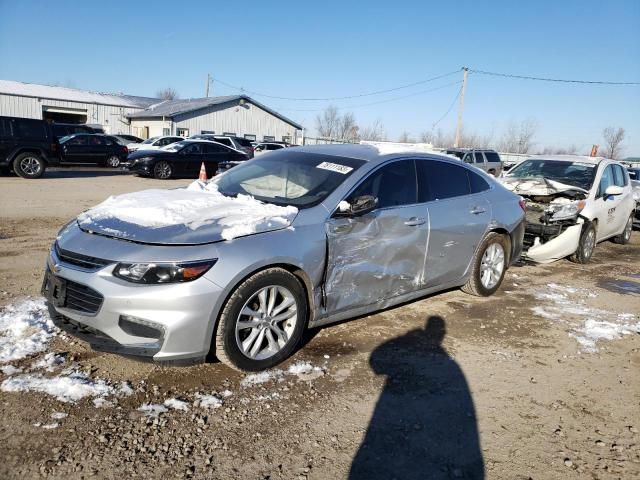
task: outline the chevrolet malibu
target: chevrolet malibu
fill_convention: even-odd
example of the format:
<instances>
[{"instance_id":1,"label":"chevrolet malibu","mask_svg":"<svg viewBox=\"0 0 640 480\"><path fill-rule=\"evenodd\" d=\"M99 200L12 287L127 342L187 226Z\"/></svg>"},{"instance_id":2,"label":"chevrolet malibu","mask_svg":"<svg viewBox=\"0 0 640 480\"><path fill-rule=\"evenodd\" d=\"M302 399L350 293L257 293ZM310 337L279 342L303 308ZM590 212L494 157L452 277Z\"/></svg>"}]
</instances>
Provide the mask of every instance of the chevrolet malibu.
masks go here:
<instances>
[{"instance_id":1,"label":"chevrolet malibu","mask_svg":"<svg viewBox=\"0 0 640 480\"><path fill-rule=\"evenodd\" d=\"M456 286L473 295L489 296L498 290L507 269L521 254L524 231L524 208L519 197L479 170L440 155L409 152L388 153L366 145L327 145L278 150L242 164L208 182L193 182L188 188L150 190L113 197L80 215L60 231L48 258L43 288L53 320L61 328L89 342L96 349L151 358L156 361L204 359L211 352L230 367L245 371L257 371L277 365L293 353L304 330L376 311Z\"/></svg>"}]
</instances>

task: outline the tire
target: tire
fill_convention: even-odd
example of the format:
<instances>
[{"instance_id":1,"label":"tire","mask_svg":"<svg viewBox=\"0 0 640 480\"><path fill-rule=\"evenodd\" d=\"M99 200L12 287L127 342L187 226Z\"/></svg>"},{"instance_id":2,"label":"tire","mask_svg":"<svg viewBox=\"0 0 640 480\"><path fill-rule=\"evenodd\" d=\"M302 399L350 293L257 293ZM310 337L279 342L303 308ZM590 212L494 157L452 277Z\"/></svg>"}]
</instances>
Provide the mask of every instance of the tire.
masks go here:
<instances>
[{"instance_id":1,"label":"tire","mask_svg":"<svg viewBox=\"0 0 640 480\"><path fill-rule=\"evenodd\" d=\"M472 271L466 284L461 289L466 293L477 296L489 296L495 293L501 285L508 266L509 257L508 244L509 243L504 235L494 232L490 232L483 240L479 246L473 261Z\"/></svg>"},{"instance_id":2,"label":"tire","mask_svg":"<svg viewBox=\"0 0 640 480\"><path fill-rule=\"evenodd\" d=\"M497 177L496 172L494 169L490 169L487 173L495 177Z\"/></svg>"},{"instance_id":3,"label":"tire","mask_svg":"<svg viewBox=\"0 0 640 480\"><path fill-rule=\"evenodd\" d=\"M173 173L172 167L170 163L166 161L161 161L154 164L153 174L154 178L163 180L170 179Z\"/></svg>"},{"instance_id":4,"label":"tire","mask_svg":"<svg viewBox=\"0 0 640 480\"><path fill-rule=\"evenodd\" d=\"M626 224L625 223L625 228L621 234L616 236L612 239L614 243L621 244L623 245L629 243L632 234L633 226L634 214L632 213L629 218Z\"/></svg>"},{"instance_id":5,"label":"tire","mask_svg":"<svg viewBox=\"0 0 640 480\"><path fill-rule=\"evenodd\" d=\"M106 158L106 166L112 168L117 168L119 167L121 162L119 157L116 155L112 155Z\"/></svg>"},{"instance_id":6,"label":"tire","mask_svg":"<svg viewBox=\"0 0 640 480\"><path fill-rule=\"evenodd\" d=\"M249 372L259 371L273 367L286 359L294 352L306 327L308 316L308 306L304 289L300 281L292 274L282 268L270 268L253 275L239 285L228 299L220 316L215 335L215 355L219 360L233 369ZM257 314L261 310L268 310L273 289L276 289L275 302L271 303L273 312L289 302L294 302L282 310L278 310L275 317L264 316L258 317L247 314L247 310ZM261 292L266 292L264 297L260 299ZM278 328L284 336L279 337ZM244 327L238 326L239 322L243 323ZM274 319L283 316L281 320ZM273 327L274 322L277 328Z\"/></svg>"},{"instance_id":7,"label":"tire","mask_svg":"<svg viewBox=\"0 0 640 480\"><path fill-rule=\"evenodd\" d=\"M589 262L593 255L596 243L596 228L592 222L588 222L584 224L579 241L578 247L575 253L570 256L569 260L575 263L581 264L585 264Z\"/></svg>"},{"instance_id":8,"label":"tire","mask_svg":"<svg viewBox=\"0 0 640 480\"><path fill-rule=\"evenodd\" d=\"M46 169L46 163L38 154L30 152L26 152L18 155L13 162L13 169L16 174L27 179L33 179L40 178L44 173Z\"/></svg>"}]
</instances>

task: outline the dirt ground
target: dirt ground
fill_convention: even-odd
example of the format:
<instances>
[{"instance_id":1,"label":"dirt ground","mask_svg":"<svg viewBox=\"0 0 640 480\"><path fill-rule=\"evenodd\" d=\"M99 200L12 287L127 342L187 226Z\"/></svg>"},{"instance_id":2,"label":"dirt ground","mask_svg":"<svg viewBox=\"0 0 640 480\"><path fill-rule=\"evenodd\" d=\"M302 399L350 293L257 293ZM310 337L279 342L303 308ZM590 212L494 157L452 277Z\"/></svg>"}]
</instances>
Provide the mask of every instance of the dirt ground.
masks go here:
<instances>
[{"instance_id":1,"label":"dirt ground","mask_svg":"<svg viewBox=\"0 0 640 480\"><path fill-rule=\"evenodd\" d=\"M584 333L592 321L640 325L640 232L635 232L631 245L599 244L591 264L582 266L563 261L543 266L519 265L510 269L500 291L489 299L474 298L455 289L373 315L308 332L301 349L284 366L265 377L246 377L218 363L181 367L165 367L93 351L85 344L62 335L54 338L49 347L81 372L112 383L129 382L134 392L98 407L88 397L73 403L35 392L0 392L0 478L111 478L314 479L365 478L620 479L640 478L640 334L625 332L615 338L595 340ZM98 170L52 172L36 182L0 176L0 307L14 304L27 296L38 297L47 249L59 228L79 212L114 194L154 187L184 186L189 181L162 182ZM173 408L155 418L137 410L144 403L161 404L170 397L184 401L183 410ZM215 394L224 400L222 407L206 409L196 404L201 394ZM10 363L28 372L34 357ZM69 414L48 430L54 412ZM291 369L307 362L317 369Z\"/></svg>"}]
</instances>

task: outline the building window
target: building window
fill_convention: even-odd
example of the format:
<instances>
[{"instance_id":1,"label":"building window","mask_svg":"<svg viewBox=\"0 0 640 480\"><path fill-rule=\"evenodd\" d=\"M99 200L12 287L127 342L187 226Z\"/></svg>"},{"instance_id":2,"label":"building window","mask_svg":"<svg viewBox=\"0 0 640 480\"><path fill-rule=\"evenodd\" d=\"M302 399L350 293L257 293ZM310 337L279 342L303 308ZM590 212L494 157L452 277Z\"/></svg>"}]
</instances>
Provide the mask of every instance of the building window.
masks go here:
<instances>
[{"instance_id":1,"label":"building window","mask_svg":"<svg viewBox=\"0 0 640 480\"><path fill-rule=\"evenodd\" d=\"M223 132L223 135L226 136L236 136L236 133L228 132Z\"/></svg>"},{"instance_id":2,"label":"building window","mask_svg":"<svg viewBox=\"0 0 640 480\"><path fill-rule=\"evenodd\" d=\"M188 137L189 135L189 129L187 128L177 128L177 135L183 137Z\"/></svg>"},{"instance_id":3,"label":"building window","mask_svg":"<svg viewBox=\"0 0 640 480\"><path fill-rule=\"evenodd\" d=\"M201 130L201 134L215 134L215 131L203 130Z\"/></svg>"},{"instance_id":4,"label":"building window","mask_svg":"<svg viewBox=\"0 0 640 480\"><path fill-rule=\"evenodd\" d=\"M289 135L285 135L287 136L282 136L282 141L287 143L291 143L291 136Z\"/></svg>"},{"instance_id":5,"label":"building window","mask_svg":"<svg viewBox=\"0 0 640 480\"><path fill-rule=\"evenodd\" d=\"M256 135L250 134L244 134L244 138L250 141L256 141Z\"/></svg>"},{"instance_id":6,"label":"building window","mask_svg":"<svg viewBox=\"0 0 640 480\"><path fill-rule=\"evenodd\" d=\"M165 136L170 136L171 132L170 133L170 128L163 128L163 132L162 135Z\"/></svg>"},{"instance_id":7,"label":"building window","mask_svg":"<svg viewBox=\"0 0 640 480\"><path fill-rule=\"evenodd\" d=\"M265 135L264 137L263 135L263 141L275 141L275 136L269 136Z\"/></svg>"}]
</instances>

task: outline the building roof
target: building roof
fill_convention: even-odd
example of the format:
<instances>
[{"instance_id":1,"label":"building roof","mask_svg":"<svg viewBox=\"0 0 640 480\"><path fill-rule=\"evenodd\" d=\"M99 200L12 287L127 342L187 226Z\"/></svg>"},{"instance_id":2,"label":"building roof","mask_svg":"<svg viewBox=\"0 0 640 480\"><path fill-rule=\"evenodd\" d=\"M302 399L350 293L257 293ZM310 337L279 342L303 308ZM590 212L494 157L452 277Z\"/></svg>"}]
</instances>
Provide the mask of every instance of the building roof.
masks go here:
<instances>
[{"instance_id":1,"label":"building roof","mask_svg":"<svg viewBox=\"0 0 640 480\"><path fill-rule=\"evenodd\" d=\"M35 84L9 80L0 80L0 94L70 101L136 108L146 108L150 105L160 100L156 98L143 97L120 94L94 92L65 87Z\"/></svg>"},{"instance_id":2,"label":"building roof","mask_svg":"<svg viewBox=\"0 0 640 480\"><path fill-rule=\"evenodd\" d=\"M264 105L245 95L235 95L231 96L224 96L186 99L167 100L156 103L150 106L144 110L132 113L126 116L133 119L138 118L157 118L161 117L170 118L179 115L218 105L237 102L242 99L259 107L298 129L303 130L302 126Z\"/></svg>"}]
</instances>

